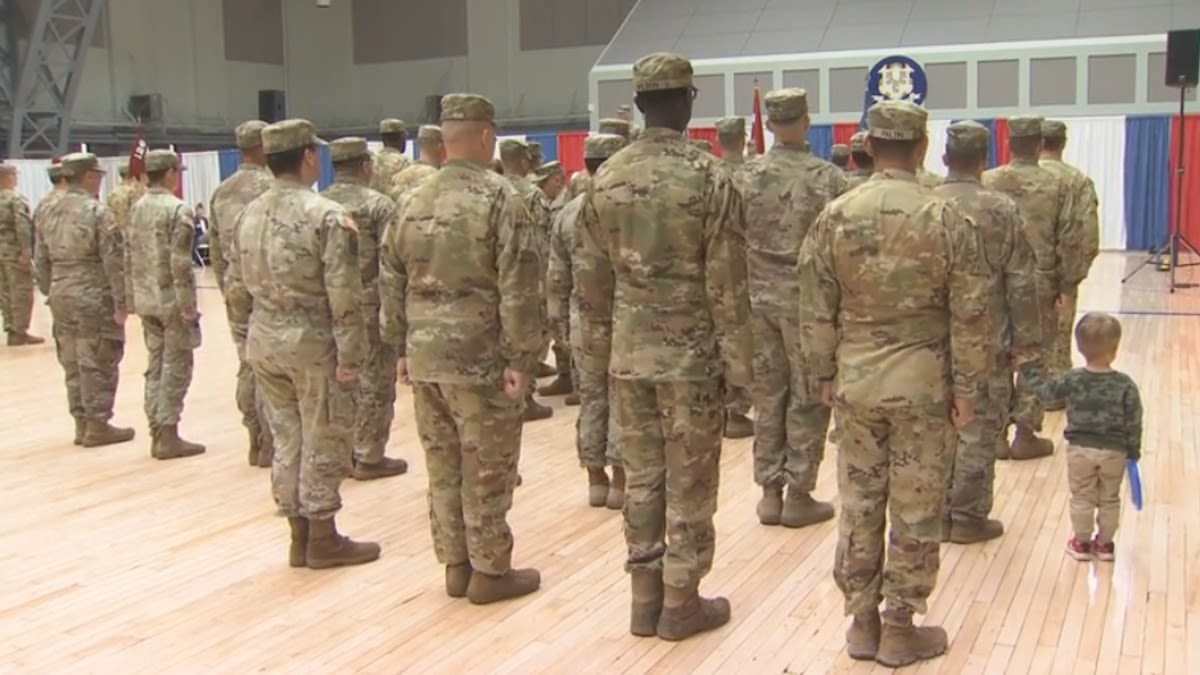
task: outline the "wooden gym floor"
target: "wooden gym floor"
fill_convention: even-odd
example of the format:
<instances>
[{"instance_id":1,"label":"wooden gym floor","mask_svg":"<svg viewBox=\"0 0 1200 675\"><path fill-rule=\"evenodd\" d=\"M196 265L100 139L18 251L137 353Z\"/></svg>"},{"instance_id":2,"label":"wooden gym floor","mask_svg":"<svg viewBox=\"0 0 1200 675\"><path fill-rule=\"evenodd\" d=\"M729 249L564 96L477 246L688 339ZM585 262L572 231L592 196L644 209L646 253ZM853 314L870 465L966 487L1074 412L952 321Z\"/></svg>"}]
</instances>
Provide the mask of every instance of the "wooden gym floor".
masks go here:
<instances>
[{"instance_id":1,"label":"wooden gym floor","mask_svg":"<svg viewBox=\"0 0 1200 675\"><path fill-rule=\"evenodd\" d=\"M619 513L588 508L573 446L574 410L557 407L553 419L526 426L522 464L524 479L510 517L516 536L515 562L542 569L544 588L529 598L481 608L444 596L441 570L433 557L426 514L425 474L407 393L401 390L390 451L413 464L407 476L369 483L345 482L341 527L352 536L381 541L384 557L372 565L335 571L292 570L286 566L286 524L273 516L266 471L246 467L243 431L233 401L235 358L218 293L206 271L201 292L204 337L182 427L188 438L210 444L205 456L170 462L150 460L141 409L144 350L137 320L131 320L115 422L140 428L134 443L94 450L75 448L53 346L0 350L0 405L8 422L0 444L0 486L6 523L0 530L0 672L295 673L874 673L882 666L853 662L844 654L842 600L830 576L837 520L798 532L758 526L748 440L726 444L715 565L701 590L731 597L734 620L723 629L676 645L627 635L628 590ZM1097 260L1078 307L1118 313L1126 330L1118 365L1138 380L1146 406L1144 474L1148 504L1140 513L1125 504L1115 564L1079 564L1062 554L1068 531L1064 454L1031 463L1000 463L995 514L1009 528L1003 539L973 547L944 545L941 575L925 621L944 624L952 642L947 656L910 669L917 673L1137 673L1173 675L1200 672L1200 449L1191 409L1198 404L1196 335L1200 332L1200 288L1166 293L1166 275L1148 267L1123 287L1119 277L1143 257L1108 252ZM834 461L824 463L817 496L835 497ZM39 300L34 331L49 335L49 316ZM1200 268L1182 268L1180 279L1200 282ZM1059 434L1064 418L1048 416L1049 432Z\"/></svg>"}]
</instances>

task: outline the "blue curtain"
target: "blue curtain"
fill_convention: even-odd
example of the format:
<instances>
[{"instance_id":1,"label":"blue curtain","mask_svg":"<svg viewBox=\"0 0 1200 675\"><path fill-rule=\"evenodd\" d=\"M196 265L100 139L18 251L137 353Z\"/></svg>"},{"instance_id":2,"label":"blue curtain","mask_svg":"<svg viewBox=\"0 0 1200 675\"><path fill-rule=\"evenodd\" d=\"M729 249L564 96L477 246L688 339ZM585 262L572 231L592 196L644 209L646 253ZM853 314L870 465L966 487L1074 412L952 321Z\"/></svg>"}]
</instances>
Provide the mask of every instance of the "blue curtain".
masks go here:
<instances>
[{"instance_id":1,"label":"blue curtain","mask_svg":"<svg viewBox=\"0 0 1200 675\"><path fill-rule=\"evenodd\" d=\"M330 156L329 149L326 145L319 148L321 167L321 172L318 181L318 190L322 190L329 186L334 181L334 172Z\"/></svg>"},{"instance_id":2,"label":"blue curtain","mask_svg":"<svg viewBox=\"0 0 1200 675\"><path fill-rule=\"evenodd\" d=\"M996 133L995 119L987 119L985 120L975 120L988 128L989 134L989 149L988 168L994 168L998 166L999 150L999 140Z\"/></svg>"},{"instance_id":3,"label":"blue curtain","mask_svg":"<svg viewBox=\"0 0 1200 675\"><path fill-rule=\"evenodd\" d=\"M541 133L539 134L530 134L526 135L527 142L537 142L541 144L544 162L549 162L558 160L558 135L555 133Z\"/></svg>"},{"instance_id":4,"label":"blue curtain","mask_svg":"<svg viewBox=\"0 0 1200 675\"><path fill-rule=\"evenodd\" d=\"M1164 244L1169 233L1170 155L1172 123L1171 116L1130 116L1126 120L1125 163L1124 167L1125 181L1124 192L1125 202L1126 250L1152 250Z\"/></svg>"},{"instance_id":5,"label":"blue curtain","mask_svg":"<svg viewBox=\"0 0 1200 675\"><path fill-rule=\"evenodd\" d=\"M241 154L237 149L231 150L222 150L218 152L218 156L219 176L221 181L223 181L236 172L240 165L241 161Z\"/></svg>"},{"instance_id":6,"label":"blue curtain","mask_svg":"<svg viewBox=\"0 0 1200 675\"><path fill-rule=\"evenodd\" d=\"M812 154L823 159L828 159L831 153L834 138L832 125L815 125L810 128L807 139L811 147Z\"/></svg>"}]
</instances>

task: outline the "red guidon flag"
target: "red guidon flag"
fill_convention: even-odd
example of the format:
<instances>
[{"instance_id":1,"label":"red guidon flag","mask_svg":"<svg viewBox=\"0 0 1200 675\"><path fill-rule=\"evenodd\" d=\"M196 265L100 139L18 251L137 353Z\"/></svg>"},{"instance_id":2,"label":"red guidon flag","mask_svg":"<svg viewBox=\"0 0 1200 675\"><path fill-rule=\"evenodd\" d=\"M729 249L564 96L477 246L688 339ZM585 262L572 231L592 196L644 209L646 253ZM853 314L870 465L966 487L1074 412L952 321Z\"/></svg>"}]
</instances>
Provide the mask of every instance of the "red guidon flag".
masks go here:
<instances>
[{"instance_id":1,"label":"red guidon flag","mask_svg":"<svg viewBox=\"0 0 1200 675\"><path fill-rule=\"evenodd\" d=\"M765 131L762 110L761 91L756 80L754 90L753 106L752 137L755 153L760 156L765 153Z\"/></svg>"},{"instance_id":2,"label":"red guidon flag","mask_svg":"<svg viewBox=\"0 0 1200 675\"><path fill-rule=\"evenodd\" d=\"M139 177L145 173L145 160L148 149L141 130L139 129L135 140L131 150L129 161L129 175L132 177Z\"/></svg>"}]
</instances>

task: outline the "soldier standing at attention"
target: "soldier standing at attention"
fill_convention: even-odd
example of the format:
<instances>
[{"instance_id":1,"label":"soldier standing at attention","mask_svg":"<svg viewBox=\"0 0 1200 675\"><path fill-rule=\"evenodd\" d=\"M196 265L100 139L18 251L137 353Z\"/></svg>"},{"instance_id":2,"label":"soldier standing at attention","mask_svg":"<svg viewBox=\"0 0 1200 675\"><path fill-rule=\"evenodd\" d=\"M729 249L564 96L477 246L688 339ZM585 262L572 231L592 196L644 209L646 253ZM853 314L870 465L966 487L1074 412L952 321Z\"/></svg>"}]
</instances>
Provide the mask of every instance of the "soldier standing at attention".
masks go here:
<instances>
[{"instance_id":1,"label":"soldier standing at attention","mask_svg":"<svg viewBox=\"0 0 1200 675\"><path fill-rule=\"evenodd\" d=\"M47 209L66 194L68 186L67 179L63 172L62 163L56 163L47 168L47 175L53 189L42 198L34 210L32 218L34 225L35 233L40 231L43 215Z\"/></svg>"},{"instance_id":2,"label":"soldier standing at attention","mask_svg":"<svg viewBox=\"0 0 1200 675\"><path fill-rule=\"evenodd\" d=\"M1004 533L1003 523L989 518L994 498L994 467L998 450L1008 451L1006 433L1016 353L1038 353L1042 338L1033 253L1022 231L1023 223L1016 205L1008 196L983 187L980 181L988 160L989 130L975 121L962 121L949 126L944 159L950 175L934 192L958 208L979 226L990 276L988 309L993 332L994 356L980 382L975 418L958 431L957 449L942 530L943 540L966 545L996 538Z\"/></svg>"},{"instance_id":3,"label":"soldier standing at attention","mask_svg":"<svg viewBox=\"0 0 1200 675\"><path fill-rule=\"evenodd\" d=\"M118 185L107 197L106 203L116 219L122 231L124 240L128 245L131 213L135 203L146 192L145 177L141 175L134 177L130 177L130 164L126 161L121 163L118 170L121 181ZM131 302L133 296L130 276L132 268L131 252L127 245L125 251L124 267L126 275L126 296Z\"/></svg>"},{"instance_id":4,"label":"soldier standing at attention","mask_svg":"<svg viewBox=\"0 0 1200 675\"><path fill-rule=\"evenodd\" d=\"M593 372L579 368L580 358L572 358L574 377L578 390L581 407L576 423L576 448L581 465L587 470L589 487L588 506L621 509L624 504L625 474L616 443L617 439L610 410L607 371ZM584 347L579 340L577 295L573 290L574 250L577 242L576 223L586 195L579 195L567 203L556 220L551 240L550 264L547 283L548 314L555 329L555 340L571 345L573 357ZM607 134L592 134L585 140L585 163L589 174L593 174L628 143L622 136ZM606 465L612 467L611 481L605 470Z\"/></svg>"},{"instance_id":5,"label":"soldier standing at attention","mask_svg":"<svg viewBox=\"0 0 1200 675\"><path fill-rule=\"evenodd\" d=\"M722 149L721 164L728 172L740 194L745 195L744 184L746 162L744 154L746 141L744 117L730 117L717 121L718 141ZM755 423L747 416L752 406L751 393L748 389L739 389L734 394L731 401L726 405L726 414L724 438L739 439L753 436Z\"/></svg>"},{"instance_id":6,"label":"soldier standing at attention","mask_svg":"<svg viewBox=\"0 0 1200 675\"><path fill-rule=\"evenodd\" d=\"M710 571L715 548L713 517L717 502L725 398L729 391L750 386L752 356L740 196L727 172L710 155L689 144L685 135L696 93L691 62L676 54L656 53L640 58L632 70L637 103L649 125L637 141L607 161L597 174L578 221L574 282L580 311L581 371L610 374L627 482L624 512L628 570L632 576L631 634L675 641L724 625L730 619L730 603L724 598L703 599L698 592L699 581Z\"/></svg>"},{"instance_id":7,"label":"soldier standing at attention","mask_svg":"<svg viewBox=\"0 0 1200 675\"><path fill-rule=\"evenodd\" d=\"M801 338L806 360L821 382L821 395L837 412L839 484L842 505L834 577L845 598L845 612L855 618L846 636L848 655L895 668L940 655L948 645L945 630L935 626L914 627L912 615L924 613L938 573L941 517L954 456L955 429L971 422L978 386L989 363L993 333L987 314L989 280L978 229L955 208L917 183L916 172L927 152L926 110L908 102L884 102L868 110L870 148L878 171L865 185L833 201L818 218L801 248L799 267ZM885 531L889 511L891 526L884 559ZM885 602L882 627L878 604Z\"/></svg>"},{"instance_id":8,"label":"soldier standing at attention","mask_svg":"<svg viewBox=\"0 0 1200 675\"><path fill-rule=\"evenodd\" d=\"M127 276L130 280L132 307L141 319L148 358L145 387L144 405L152 440L151 456L161 461L203 454L205 446L180 439L178 426L193 373L193 353L201 344L201 335L192 260L195 234L193 211L174 194L184 168L177 153L167 150L153 150L146 155L145 166L150 186L146 195L138 200L131 213L126 246L131 264Z\"/></svg>"},{"instance_id":9,"label":"soldier standing at attention","mask_svg":"<svg viewBox=\"0 0 1200 675\"><path fill-rule=\"evenodd\" d=\"M422 125L418 130L419 159L395 175L388 194L399 207L405 195L423 181L435 173L445 161L445 150L441 128L433 125Z\"/></svg>"},{"instance_id":10,"label":"soldier standing at attention","mask_svg":"<svg viewBox=\"0 0 1200 675\"><path fill-rule=\"evenodd\" d=\"M718 142L722 150L722 162L732 170L738 169L745 163L746 125L745 119L741 117L729 117L719 120L716 124L718 135Z\"/></svg>"},{"instance_id":11,"label":"soldier standing at attention","mask_svg":"<svg viewBox=\"0 0 1200 675\"><path fill-rule=\"evenodd\" d=\"M866 141L866 131L859 131L852 136L850 144L851 157L855 167L854 171L849 172L847 190L852 189L865 182L874 174L874 159L867 150Z\"/></svg>"},{"instance_id":12,"label":"soldier standing at attention","mask_svg":"<svg viewBox=\"0 0 1200 675\"><path fill-rule=\"evenodd\" d=\"M363 294L360 300L366 333L368 350L358 382L356 409L353 478L363 481L406 474L408 466L404 459L386 457L385 453L394 416L396 393L396 354L380 339L379 250L382 234L396 219L396 205L392 200L368 187L372 180L372 159L365 138L350 137L335 140L330 145L330 155L335 173L334 182L320 194L345 208L356 224L359 267L362 277Z\"/></svg>"},{"instance_id":13,"label":"soldier standing at attention","mask_svg":"<svg viewBox=\"0 0 1200 675\"><path fill-rule=\"evenodd\" d=\"M33 223L27 203L17 191L18 177L16 166L0 164L0 307L2 311L8 346L40 345L46 340L29 334L34 296L33 251L34 242Z\"/></svg>"},{"instance_id":14,"label":"soldier standing at attention","mask_svg":"<svg viewBox=\"0 0 1200 675\"><path fill-rule=\"evenodd\" d=\"M369 350L362 313L363 285L359 265L356 225L342 206L311 191L320 172L319 139L311 122L293 118L266 126L261 133L268 166L275 178L270 188L246 207L237 221L226 280L226 290L235 325L249 325L243 357L253 367L276 445L272 474L272 492L280 515L288 517L291 534L289 565L317 569L373 562L380 556L379 544L356 542L338 533L334 518L342 505L338 488L352 465L354 434L354 397L358 379Z\"/></svg>"},{"instance_id":15,"label":"soldier standing at attention","mask_svg":"<svg viewBox=\"0 0 1200 675\"><path fill-rule=\"evenodd\" d=\"M236 316L249 316L251 310L249 297L244 294L233 296L225 291L225 277L237 238L236 225L241 214L247 205L270 188L272 180L266 165L266 156L263 150L262 131L267 125L263 121L253 120L239 125L235 131L235 142L241 154L241 164L236 172L220 184L212 195L210 209L210 262L219 287L225 299L227 319L239 358L236 386L236 403L249 436L248 461L250 466L270 468L274 453L274 441L266 416L265 403L258 391L253 370L244 358L248 323L235 321Z\"/></svg>"},{"instance_id":16,"label":"soldier standing at attention","mask_svg":"<svg viewBox=\"0 0 1200 675\"><path fill-rule=\"evenodd\" d=\"M540 165L535 173L536 185L542 192L550 206L551 222L555 218L565 202L562 198L565 192L566 182L565 172L561 162L556 160Z\"/></svg>"},{"instance_id":17,"label":"soldier standing at attention","mask_svg":"<svg viewBox=\"0 0 1200 675\"><path fill-rule=\"evenodd\" d=\"M1007 165L983 172L983 186L1007 195L1015 201L1025 222L1023 230L1034 253L1038 279L1039 305L1042 324L1042 361L1051 366L1054 362L1044 354L1052 348L1060 314L1070 308L1071 296L1086 275L1091 260L1083 249L1080 227L1081 221L1076 214L1075 197L1066 183L1050 170L1039 166L1039 155L1042 148L1042 118L1038 116L1017 116L1009 119L1011 160ZM1035 436L1041 430L1044 416L1043 404L1035 387L1018 372L1012 418L1017 430L1008 453L999 454L999 459L1032 459L1052 455L1054 442ZM1051 378L1059 373L1048 370Z\"/></svg>"},{"instance_id":18,"label":"soldier standing at attention","mask_svg":"<svg viewBox=\"0 0 1200 675\"><path fill-rule=\"evenodd\" d=\"M768 92L763 100L768 126L776 137L772 149L749 162L744 172L747 264L754 348L754 403L757 411L754 447L754 480L764 491L756 510L761 524L798 528L828 520L835 514L831 504L814 500L811 495L824 453L831 411L817 396L817 380L800 359L797 257L810 228L825 206L846 189L845 175L834 166L801 148L810 127L806 90L793 88Z\"/></svg>"},{"instance_id":19,"label":"soldier standing at attention","mask_svg":"<svg viewBox=\"0 0 1200 675\"><path fill-rule=\"evenodd\" d=\"M74 153L63 157L62 169L69 183L67 192L44 210L35 250L35 270L38 289L48 298L59 362L64 369L69 409L75 421L75 444L89 448L125 442L135 438L134 429L113 427L110 422L124 347L124 325L128 313L122 232L111 211L95 198L105 174L94 154Z\"/></svg>"},{"instance_id":20,"label":"soldier standing at attention","mask_svg":"<svg viewBox=\"0 0 1200 675\"><path fill-rule=\"evenodd\" d=\"M618 118L606 118L600 120L598 124L598 133L618 135L625 139L626 144L632 142L632 127L630 122L624 119Z\"/></svg>"},{"instance_id":21,"label":"soldier standing at attention","mask_svg":"<svg viewBox=\"0 0 1200 675\"><path fill-rule=\"evenodd\" d=\"M634 122L633 107L629 104L622 104L618 107L617 118L629 124L629 141L636 140L640 135L642 131ZM601 133L608 133L602 130Z\"/></svg>"},{"instance_id":22,"label":"soldier standing at attention","mask_svg":"<svg viewBox=\"0 0 1200 675\"><path fill-rule=\"evenodd\" d=\"M526 145L528 149L530 161L529 168L530 173L536 172L544 164L544 158L543 149L541 143L537 141L527 141Z\"/></svg>"},{"instance_id":23,"label":"soldier standing at attention","mask_svg":"<svg viewBox=\"0 0 1200 675\"><path fill-rule=\"evenodd\" d=\"M384 339L398 348L400 382L412 383L415 417L428 469L430 516L435 554L445 568L445 590L450 597L466 597L474 604L486 604L533 593L541 585L538 570L512 568L513 539L507 520L516 481L522 431L521 403L529 390L542 342L541 260L536 250L535 235L524 203L510 184L487 169L497 143L493 104L485 98L470 94L451 94L442 98L442 124L448 160L440 171L412 191L399 221L388 230L382 253Z\"/></svg>"},{"instance_id":24,"label":"soldier standing at attention","mask_svg":"<svg viewBox=\"0 0 1200 675\"><path fill-rule=\"evenodd\" d=\"M1066 184L1074 196L1075 212L1077 219L1078 243L1081 249L1077 254L1085 278L1099 250L1098 196L1092 180L1081 170L1063 161L1063 154L1067 140L1067 129L1065 123L1055 120L1045 120L1042 126L1043 147L1039 159L1039 165L1055 174ZM1051 372L1061 375L1072 368L1072 343L1078 291L1077 287L1066 289L1064 304L1057 316L1057 330L1054 336L1046 338L1047 353ZM1051 401L1044 404L1047 411L1059 411L1064 409L1063 401Z\"/></svg>"},{"instance_id":25,"label":"soldier standing at attention","mask_svg":"<svg viewBox=\"0 0 1200 675\"><path fill-rule=\"evenodd\" d=\"M388 194L395 176L401 171L410 166L412 162L405 153L407 140L405 123L398 119L386 119L380 122L379 129L383 146L376 154L374 158L374 170L373 177L370 187L383 194Z\"/></svg>"},{"instance_id":26,"label":"soldier standing at attention","mask_svg":"<svg viewBox=\"0 0 1200 675\"><path fill-rule=\"evenodd\" d=\"M832 145L829 161L836 167L840 169L844 172L849 172L848 166L851 156L850 146L841 143Z\"/></svg>"}]
</instances>

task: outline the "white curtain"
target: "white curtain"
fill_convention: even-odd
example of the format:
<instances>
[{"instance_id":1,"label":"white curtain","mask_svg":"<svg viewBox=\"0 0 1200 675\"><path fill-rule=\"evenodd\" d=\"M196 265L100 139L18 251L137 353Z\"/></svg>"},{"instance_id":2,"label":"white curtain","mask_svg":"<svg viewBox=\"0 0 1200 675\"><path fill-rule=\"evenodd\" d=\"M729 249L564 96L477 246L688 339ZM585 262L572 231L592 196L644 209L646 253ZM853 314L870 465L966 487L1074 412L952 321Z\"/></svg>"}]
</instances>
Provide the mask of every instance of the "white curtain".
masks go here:
<instances>
[{"instance_id":1,"label":"white curtain","mask_svg":"<svg viewBox=\"0 0 1200 675\"><path fill-rule=\"evenodd\" d=\"M500 146L503 141L510 139L516 139L523 142L527 140L526 135L502 135L497 137L497 140L494 153L496 159L500 159Z\"/></svg>"},{"instance_id":2,"label":"white curtain","mask_svg":"<svg viewBox=\"0 0 1200 675\"><path fill-rule=\"evenodd\" d=\"M42 198L53 189L46 171L52 163L48 160L32 159L6 159L4 164L16 167L18 175L18 192L25 197L29 203L31 211L40 202Z\"/></svg>"},{"instance_id":3,"label":"white curtain","mask_svg":"<svg viewBox=\"0 0 1200 675\"><path fill-rule=\"evenodd\" d=\"M182 176L182 199L193 208L199 203L203 203L207 209L212 194L220 183L220 166L217 151L186 153L182 156L183 163L186 169Z\"/></svg>"},{"instance_id":4,"label":"white curtain","mask_svg":"<svg viewBox=\"0 0 1200 675\"><path fill-rule=\"evenodd\" d=\"M1099 199L1100 245L1102 250L1125 250L1124 162L1125 158L1125 117L1088 117L1065 119L1068 129L1068 141L1064 155L1064 160L1080 169L1093 180Z\"/></svg>"},{"instance_id":5,"label":"white curtain","mask_svg":"<svg viewBox=\"0 0 1200 675\"><path fill-rule=\"evenodd\" d=\"M951 120L930 120L927 124L927 134L929 141L924 166L927 171L938 175L945 176L947 171L943 161L945 150L947 130L951 124Z\"/></svg>"}]
</instances>

